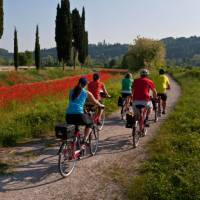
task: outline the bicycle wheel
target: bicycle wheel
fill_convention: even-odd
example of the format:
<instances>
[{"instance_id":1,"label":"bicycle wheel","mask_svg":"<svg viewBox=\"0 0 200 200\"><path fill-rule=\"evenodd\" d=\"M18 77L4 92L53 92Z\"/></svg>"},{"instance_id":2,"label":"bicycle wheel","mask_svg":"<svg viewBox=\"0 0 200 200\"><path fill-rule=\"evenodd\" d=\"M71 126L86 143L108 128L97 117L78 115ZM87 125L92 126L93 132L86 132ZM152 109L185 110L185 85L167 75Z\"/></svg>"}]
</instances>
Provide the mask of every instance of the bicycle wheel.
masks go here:
<instances>
[{"instance_id":1,"label":"bicycle wheel","mask_svg":"<svg viewBox=\"0 0 200 200\"><path fill-rule=\"evenodd\" d=\"M158 109L156 104L154 112L154 122L157 122L158 120Z\"/></svg>"},{"instance_id":2,"label":"bicycle wheel","mask_svg":"<svg viewBox=\"0 0 200 200\"><path fill-rule=\"evenodd\" d=\"M105 111L103 111L100 122L97 124L98 129L100 132L103 128L105 121Z\"/></svg>"},{"instance_id":3,"label":"bicycle wheel","mask_svg":"<svg viewBox=\"0 0 200 200\"><path fill-rule=\"evenodd\" d=\"M89 138L89 147L90 153L92 156L96 154L98 148L99 140L99 132L97 128L95 127L94 126L90 134L88 140Z\"/></svg>"},{"instance_id":4,"label":"bicycle wheel","mask_svg":"<svg viewBox=\"0 0 200 200\"><path fill-rule=\"evenodd\" d=\"M132 132L133 142L133 148L136 148L138 146L139 142L140 134L140 130L138 121L135 121L134 125L133 126Z\"/></svg>"},{"instance_id":5,"label":"bicycle wheel","mask_svg":"<svg viewBox=\"0 0 200 200\"><path fill-rule=\"evenodd\" d=\"M58 166L60 174L64 177L66 177L70 175L74 169L75 168L75 164L76 160L73 156L73 149L71 147L70 143L64 142L63 142L60 149L58 162Z\"/></svg>"}]
</instances>

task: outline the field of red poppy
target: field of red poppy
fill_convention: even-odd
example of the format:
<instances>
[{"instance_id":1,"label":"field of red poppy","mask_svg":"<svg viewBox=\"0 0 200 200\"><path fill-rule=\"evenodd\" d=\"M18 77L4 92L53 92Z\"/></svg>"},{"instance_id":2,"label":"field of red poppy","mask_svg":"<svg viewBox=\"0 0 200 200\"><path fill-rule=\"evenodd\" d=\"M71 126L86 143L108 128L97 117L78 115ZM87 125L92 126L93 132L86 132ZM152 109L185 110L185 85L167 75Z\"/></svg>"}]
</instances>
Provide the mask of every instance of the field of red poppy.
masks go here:
<instances>
[{"instance_id":1,"label":"field of red poppy","mask_svg":"<svg viewBox=\"0 0 200 200\"><path fill-rule=\"evenodd\" d=\"M65 109L68 101L68 91L74 87L81 75L75 76L66 78L48 81L39 82L31 83L26 84L26 83L17 84L12 86L8 86L0 87L0 113L1 111L0 120L0 146L14 146L17 142L21 141L25 138L39 137L47 135L53 131L54 126L56 122L64 120ZM120 74L117 74L117 72L112 72L100 71L101 79L105 83L113 98L112 100L107 99L104 103L108 106L107 112L110 112L117 108L116 106L117 98L119 94L120 86ZM91 81L92 74L83 75Z\"/></svg>"}]
</instances>

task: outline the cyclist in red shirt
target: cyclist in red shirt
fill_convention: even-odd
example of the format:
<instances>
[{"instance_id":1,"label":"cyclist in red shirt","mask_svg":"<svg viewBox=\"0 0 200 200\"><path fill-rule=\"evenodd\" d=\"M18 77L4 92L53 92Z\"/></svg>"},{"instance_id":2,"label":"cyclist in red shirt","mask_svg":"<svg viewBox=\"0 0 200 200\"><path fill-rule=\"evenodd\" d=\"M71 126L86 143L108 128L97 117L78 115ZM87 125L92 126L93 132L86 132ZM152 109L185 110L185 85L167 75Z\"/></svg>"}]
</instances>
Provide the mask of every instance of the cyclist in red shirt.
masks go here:
<instances>
[{"instance_id":1,"label":"cyclist in red shirt","mask_svg":"<svg viewBox=\"0 0 200 200\"><path fill-rule=\"evenodd\" d=\"M110 96L107 91L103 82L100 81L100 77L98 73L94 73L93 76L93 81L91 81L88 85L88 91L92 93L96 100L101 101L102 99L101 94L102 92L104 96L105 94L105 97L110 97ZM101 108L98 112L98 116L99 116L97 120L99 123L103 112L103 111Z\"/></svg>"},{"instance_id":2,"label":"cyclist in red shirt","mask_svg":"<svg viewBox=\"0 0 200 200\"><path fill-rule=\"evenodd\" d=\"M153 107L151 99L150 94L149 95L150 89L153 93L153 98L155 98L156 100L157 94L154 83L148 78L149 72L147 69L142 69L140 72L140 78L134 80L133 86L132 86L133 104L133 109L136 111L135 105L143 105L146 107L147 111L146 115L145 124L147 126L149 126L148 122L149 116Z\"/></svg>"}]
</instances>

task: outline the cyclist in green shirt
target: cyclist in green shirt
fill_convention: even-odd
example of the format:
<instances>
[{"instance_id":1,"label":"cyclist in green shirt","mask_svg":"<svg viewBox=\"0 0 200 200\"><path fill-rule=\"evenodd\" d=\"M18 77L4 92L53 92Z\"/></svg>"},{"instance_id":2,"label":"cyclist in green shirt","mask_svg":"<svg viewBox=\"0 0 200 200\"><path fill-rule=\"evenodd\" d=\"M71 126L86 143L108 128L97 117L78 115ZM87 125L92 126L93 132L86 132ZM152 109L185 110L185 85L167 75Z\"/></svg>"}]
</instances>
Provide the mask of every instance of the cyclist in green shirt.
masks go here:
<instances>
[{"instance_id":1,"label":"cyclist in green shirt","mask_svg":"<svg viewBox=\"0 0 200 200\"><path fill-rule=\"evenodd\" d=\"M122 81L122 88L121 92L123 100L124 99L126 99L125 104L126 109L130 103L132 94L132 90L133 78L131 73L127 73Z\"/></svg>"}]
</instances>

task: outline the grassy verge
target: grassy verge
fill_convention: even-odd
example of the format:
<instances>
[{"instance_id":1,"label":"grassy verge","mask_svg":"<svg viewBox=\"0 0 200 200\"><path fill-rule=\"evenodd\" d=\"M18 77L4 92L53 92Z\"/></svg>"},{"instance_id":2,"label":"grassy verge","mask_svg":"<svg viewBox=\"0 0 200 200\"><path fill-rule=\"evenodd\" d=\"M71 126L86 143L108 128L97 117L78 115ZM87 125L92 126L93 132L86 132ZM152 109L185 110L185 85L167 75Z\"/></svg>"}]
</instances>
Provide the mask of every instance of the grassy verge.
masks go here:
<instances>
[{"instance_id":1,"label":"grassy verge","mask_svg":"<svg viewBox=\"0 0 200 200\"><path fill-rule=\"evenodd\" d=\"M1 113L0 118L0 146L15 146L18 142L22 141L26 138L39 137L45 136L54 130L55 123L59 121L64 121L65 109L68 102L68 93L64 96L47 97L36 99L32 102L26 104L14 103L8 107L0 110ZM121 80L121 75L115 75L115 77L111 80L106 83L107 89L112 97L111 99L105 99L106 111L109 114L117 109L117 99L119 95L121 85L119 80Z\"/></svg>"},{"instance_id":2,"label":"grassy verge","mask_svg":"<svg viewBox=\"0 0 200 200\"><path fill-rule=\"evenodd\" d=\"M150 159L140 168L138 177L134 178L130 183L125 186L127 188L129 199L138 199L145 200L149 199L170 200L176 199L185 200L196 200L200 199L200 124L200 109L199 105L200 95L200 70L193 70L181 69L172 71L173 75L180 84L182 88L182 96L177 105L174 112L169 117L159 132L156 138L149 146L149 151Z\"/></svg>"},{"instance_id":3,"label":"grassy verge","mask_svg":"<svg viewBox=\"0 0 200 200\"><path fill-rule=\"evenodd\" d=\"M50 80L59 79L65 77L69 77L82 74L87 74L92 72L92 70L88 68L74 70L72 69L67 69L63 71L61 68L56 67L54 68L44 68L38 71L35 69L29 69L24 71L0 72L0 87L3 86L9 86L21 83L27 83L43 81Z\"/></svg>"}]
</instances>

